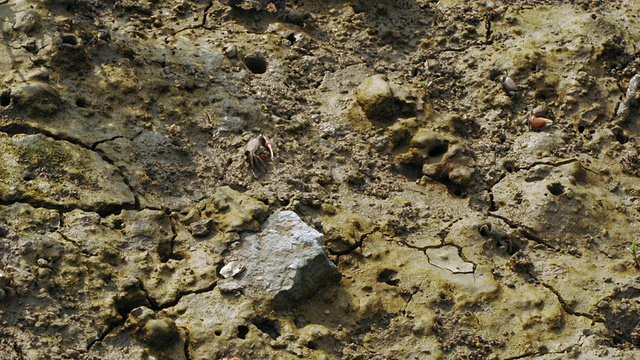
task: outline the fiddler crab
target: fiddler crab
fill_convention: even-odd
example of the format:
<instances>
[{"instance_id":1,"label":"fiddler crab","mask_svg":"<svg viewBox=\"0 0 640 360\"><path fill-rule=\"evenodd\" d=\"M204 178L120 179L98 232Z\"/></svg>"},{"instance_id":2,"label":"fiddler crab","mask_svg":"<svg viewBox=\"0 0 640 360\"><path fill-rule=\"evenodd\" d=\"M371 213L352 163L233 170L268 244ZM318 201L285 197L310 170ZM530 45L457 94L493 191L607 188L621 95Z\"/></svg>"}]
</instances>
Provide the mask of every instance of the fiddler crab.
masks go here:
<instances>
[{"instance_id":1,"label":"fiddler crab","mask_svg":"<svg viewBox=\"0 0 640 360\"><path fill-rule=\"evenodd\" d=\"M244 154L245 156L245 161L255 178L258 178L260 174L266 173L268 169L267 166L267 162L272 160L274 157L273 149L270 140L262 134L250 140L246 145Z\"/></svg>"},{"instance_id":2,"label":"fiddler crab","mask_svg":"<svg viewBox=\"0 0 640 360\"><path fill-rule=\"evenodd\" d=\"M553 121L543 116L546 111L546 105L540 105L535 108L529 112L528 116L523 122L523 124L528 125L530 129L540 129L544 127L551 126L553 123Z\"/></svg>"},{"instance_id":3,"label":"fiddler crab","mask_svg":"<svg viewBox=\"0 0 640 360\"><path fill-rule=\"evenodd\" d=\"M106 30L105 32L102 32L97 35L93 38L91 40L88 44L89 45L93 45L95 44L99 46L105 45L111 41L110 30Z\"/></svg>"}]
</instances>

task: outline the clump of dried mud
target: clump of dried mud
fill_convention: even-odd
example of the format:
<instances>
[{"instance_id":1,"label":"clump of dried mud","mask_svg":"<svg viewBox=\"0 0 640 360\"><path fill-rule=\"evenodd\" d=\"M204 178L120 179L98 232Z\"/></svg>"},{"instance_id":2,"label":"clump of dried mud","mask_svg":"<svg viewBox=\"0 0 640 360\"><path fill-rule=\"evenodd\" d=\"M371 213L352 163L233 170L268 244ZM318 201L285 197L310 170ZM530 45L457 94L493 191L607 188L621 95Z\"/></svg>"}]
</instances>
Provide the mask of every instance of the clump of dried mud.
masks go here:
<instances>
[{"instance_id":1,"label":"clump of dried mud","mask_svg":"<svg viewBox=\"0 0 640 360\"><path fill-rule=\"evenodd\" d=\"M189 0L47 1L13 0L0 2L0 160L0 321L0 351L10 359L180 359L245 358L407 359L640 358L640 270L628 249L636 238L640 215L638 91L640 24L636 16L640 6L632 2L578 1L287 1L229 1ZM324 236L327 253L342 277L301 300L297 295L275 307L267 296L218 285L222 278L249 273L233 254L262 232L269 216L290 209ZM245 161L245 144L261 133L271 139L276 155L256 178ZM530 121L533 115L553 122L540 128ZM269 261L282 255L258 248Z\"/></svg>"}]
</instances>

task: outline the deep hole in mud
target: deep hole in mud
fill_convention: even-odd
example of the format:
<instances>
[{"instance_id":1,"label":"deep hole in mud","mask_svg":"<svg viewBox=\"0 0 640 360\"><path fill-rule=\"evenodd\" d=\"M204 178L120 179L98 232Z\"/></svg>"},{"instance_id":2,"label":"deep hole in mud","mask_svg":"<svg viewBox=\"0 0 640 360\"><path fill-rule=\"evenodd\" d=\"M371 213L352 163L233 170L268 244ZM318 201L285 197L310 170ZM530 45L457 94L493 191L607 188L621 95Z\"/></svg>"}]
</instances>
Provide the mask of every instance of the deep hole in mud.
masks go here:
<instances>
[{"instance_id":1,"label":"deep hole in mud","mask_svg":"<svg viewBox=\"0 0 640 360\"><path fill-rule=\"evenodd\" d=\"M492 69L489 74L489 75L488 79L492 81L496 81L496 80L499 76L504 75L504 72L502 70L498 69Z\"/></svg>"},{"instance_id":2,"label":"deep hole in mud","mask_svg":"<svg viewBox=\"0 0 640 360\"><path fill-rule=\"evenodd\" d=\"M123 229L124 225L122 220L118 219L117 219L113 221L113 225L114 229L121 230Z\"/></svg>"},{"instance_id":3,"label":"deep hole in mud","mask_svg":"<svg viewBox=\"0 0 640 360\"><path fill-rule=\"evenodd\" d=\"M397 278L397 271L389 269L384 269L378 274L377 279L378 282L383 282L387 284L392 286L396 286L400 283L400 279Z\"/></svg>"},{"instance_id":4,"label":"deep hole in mud","mask_svg":"<svg viewBox=\"0 0 640 360\"><path fill-rule=\"evenodd\" d=\"M222 334L221 330L215 330L214 332L215 336L220 336Z\"/></svg>"},{"instance_id":5,"label":"deep hole in mud","mask_svg":"<svg viewBox=\"0 0 640 360\"><path fill-rule=\"evenodd\" d=\"M313 341L311 341L307 344L307 348L314 350L318 350L319 348L318 344Z\"/></svg>"},{"instance_id":6,"label":"deep hole in mud","mask_svg":"<svg viewBox=\"0 0 640 360\"><path fill-rule=\"evenodd\" d=\"M444 143L436 146L429 151L428 156L431 157L438 157L443 155L447 152L448 148L448 143Z\"/></svg>"},{"instance_id":7,"label":"deep hole in mud","mask_svg":"<svg viewBox=\"0 0 640 360\"><path fill-rule=\"evenodd\" d=\"M88 106L88 102L83 98L77 98L75 104L79 107L84 108Z\"/></svg>"},{"instance_id":8,"label":"deep hole in mud","mask_svg":"<svg viewBox=\"0 0 640 360\"><path fill-rule=\"evenodd\" d=\"M11 101L10 92L11 94L10 90L6 90L1 92L0 95L0 106L8 106L10 103Z\"/></svg>"},{"instance_id":9,"label":"deep hole in mud","mask_svg":"<svg viewBox=\"0 0 640 360\"><path fill-rule=\"evenodd\" d=\"M296 40L295 36L296 35L292 33L285 38L291 42L291 44L294 44Z\"/></svg>"},{"instance_id":10,"label":"deep hole in mud","mask_svg":"<svg viewBox=\"0 0 640 360\"><path fill-rule=\"evenodd\" d=\"M167 241L164 241L158 244L158 254L160 258L161 262L165 263L169 261L171 259L173 259L173 247L171 242Z\"/></svg>"},{"instance_id":11,"label":"deep hole in mud","mask_svg":"<svg viewBox=\"0 0 640 360\"><path fill-rule=\"evenodd\" d=\"M274 340L278 338L281 334L280 329L280 324L277 320L263 319L256 319L251 322L256 326L256 327L264 333L270 336Z\"/></svg>"},{"instance_id":12,"label":"deep hole in mud","mask_svg":"<svg viewBox=\"0 0 640 360\"><path fill-rule=\"evenodd\" d=\"M612 134L613 132L615 138L620 144L624 144L628 142L629 139L628 138L624 133L624 131L620 128L615 128L613 129L612 130Z\"/></svg>"},{"instance_id":13,"label":"deep hole in mud","mask_svg":"<svg viewBox=\"0 0 640 360\"><path fill-rule=\"evenodd\" d=\"M237 328L237 337L241 339L245 339L249 331L249 329L248 327L243 325L239 325Z\"/></svg>"},{"instance_id":14,"label":"deep hole in mud","mask_svg":"<svg viewBox=\"0 0 640 360\"><path fill-rule=\"evenodd\" d=\"M583 125L579 125L578 127L578 131L579 133L583 133L585 129L585 126Z\"/></svg>"},{"instance_id":15,"label":"deep hole in mud","mask_svg":"<svg viewBox=\"0 0 640 360\"><path fill-rule=\"evenodd\" d=\"M516 166L515 166L514 162L510 161L505 161L503 164L503 168L508 172L510 173L515 171L516 170Z\"/></svg>"},{"instance_id":16,"label":"deep hole in mud","mask_svg":"<svg viewBox=\"0 0 640 360\"><path fill-rule=\"evenodd\" d=\"M558 196L564 193L564 186L559 183L548 184L547 188L553 196Z\"/></svg>"},{"instance_id":17,"label":"deep hole in mud","mask_svg":"<svg viewBox=\"0 0 640 360\"><path fill-rule=\"evenodd\" d=\"M468 195L466 191L460 187L449 183L444 183L442 184L446 185L449 192L452 195L459 198L464 198Z\"/></svg>"},{"instance_id":18,"label":"deep hole in mud","mask_svg":"<svg viewBox=\"0 0 640 360\"><path fill-rule=\"evenodd\" d=\"M267 68L267 63L265 59L261 56L257 55L249 55L244 58L243 62L252 73L257 74L262 74L266 72Z\"/></svg>"},{"instance_id":19,"label":"deep hole in mud","mask_svg":"<svg viewBox=\"0 0 640 360\"><path fill-rule=\"evenodd\" d=\"M407 164L402 164L394 169L409 179L409 180L414 181L420 178L424 175L422 171L422 165L415 164L411 163L405 163Z\"/></svg>"},{"instance_id":20,"label":"deep hole in mud","mask_svg":"<svg viewBox=\"0 0 640 360\"><path fill-rule=\"evenodd\" d=\"M74 45L74 46L78 44L77 38L75 36L71 35L65 35L61 37L63 43L65 44Z\"/></svg>"},{"instance_id":21,"label":"deep hole in mud","mask_svg":"<svg viewBox=\"0 0 640 360\"><path fill-rule=\"evenodd\" d=\"M478 227L478 231L481 236L485 238L488 238L491 230L491 225L487 223L488 224L484 224Z\"/></svg>"},{"instance_id":22,"label":"deep hole in mud","mask_svg":"<svg viewBox=\"0 0 640 360\"><path fill-rule=\"evenodd\" d=\"M142 306L150 307L151 305L142 292L134 286L133 287L128 288L126 293L118 298L115 303L116 311L125 319L128 317L132 310Z\"/></svg>"}]
</instances>

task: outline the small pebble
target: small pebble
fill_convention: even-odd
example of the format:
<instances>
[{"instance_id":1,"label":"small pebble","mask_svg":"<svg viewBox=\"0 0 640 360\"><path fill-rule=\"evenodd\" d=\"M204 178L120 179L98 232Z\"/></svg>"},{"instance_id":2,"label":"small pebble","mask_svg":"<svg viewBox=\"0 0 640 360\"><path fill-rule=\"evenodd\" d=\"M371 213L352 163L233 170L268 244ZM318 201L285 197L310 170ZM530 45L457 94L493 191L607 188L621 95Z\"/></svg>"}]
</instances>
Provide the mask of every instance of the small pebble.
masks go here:
<instances>
[{"instance_id":1,"label":"small pebble","mask_svg":"<svg viewBox=\"0 0 640 360\"><path fill-rule=\"evenodd\" d=\"M231 59L234 58L236 58L238 53L236 45L233 44L229 44L225 47L224 52L225 56L226 56Z\"/></svg>"}]
</instances>

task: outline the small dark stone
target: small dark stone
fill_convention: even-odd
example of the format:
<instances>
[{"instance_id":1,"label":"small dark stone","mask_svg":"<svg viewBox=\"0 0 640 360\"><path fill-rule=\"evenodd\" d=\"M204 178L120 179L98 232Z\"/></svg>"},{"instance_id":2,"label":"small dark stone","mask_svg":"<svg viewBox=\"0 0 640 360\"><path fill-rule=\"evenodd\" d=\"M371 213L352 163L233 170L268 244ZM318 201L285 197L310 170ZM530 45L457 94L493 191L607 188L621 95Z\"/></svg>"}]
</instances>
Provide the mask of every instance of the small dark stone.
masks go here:
<instances>
[{"instance_id":1,"label":"small dark stone","mask_svg":"<svg viewBox=\"0 0 640 360\"><path fill-rule=\"evenodd\" d=\"M190 230L193 236L198 237L203 237L208 235L211 233L212 225L212 220L203 220L192 223L190 226Z\"/></svg>"},{"instance_id":2,"label":"small dark stone","mask_svg":"<svg viewBox=\"0 0 640 360\"><path fill-rule=\"evenodd\" d=\"M142 337L143 341L152 348L159 349L166 348L176 342L180 335L177 326L173 320L164 318L166 319L151 319L144 325Z\"/></svg>"}]
</instances>

